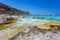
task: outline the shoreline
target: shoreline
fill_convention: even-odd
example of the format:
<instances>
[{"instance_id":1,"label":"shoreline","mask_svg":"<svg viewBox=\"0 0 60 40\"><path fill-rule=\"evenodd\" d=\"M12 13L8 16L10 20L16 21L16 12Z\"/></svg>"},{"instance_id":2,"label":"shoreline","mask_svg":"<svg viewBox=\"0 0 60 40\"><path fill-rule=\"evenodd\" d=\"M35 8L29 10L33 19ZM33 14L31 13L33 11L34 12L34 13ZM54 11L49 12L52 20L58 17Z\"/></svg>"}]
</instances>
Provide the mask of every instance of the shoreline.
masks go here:
<instances>
[{"instance_id":1,"label":"shoreline","mask_svg":"<svg viewBox=\"0 0 60 40\"><path fill-rule=\"evenodd\" d=\"M31 36L29 36L29 38L32 36L32 34L30 34L31 32L33 33L33 37L31 40L34 38L34 33L36 33L36 34L39 33L39 30L41 30L41 31L44 32L44 31L42 31L42 30L44 30L44 29L41 29L41 27L40 26L39 27L36 27L36 28L34 26L37 26L39 24L40 25L42 24L42 28L45 28L43 27L43 24L51 22L50 20L45 19L43 20L43 19L28 19L28 18L18 18L18 19L11 28L5 29L5 30L0 31L0 40L2 38L2 40L7 39L7 40L10 40L11 39L12 40L12 37L14 39L15 38L15 35L18 35L18 33L20 33L20 32L27 32L27 31L25 31L25 28L28 28L26 30L31 30L30 33L27 33L27 35L30 34ZM18 36L17 39L21 39ZM36 31L33 31L33 30L38 29ZM40 37L37 35L37 38ZM44 35L43 33L42 35ZM9 36L8 38L7 36ZM23 40L22 38L21 40ZM46 31L49 32L49 31ZM4 32L6 32L4 33ZM33 33L33 32L35 32ZM35 28L35 29L34 29ZM47 29L48 30L48 29ZM33 31L33 32L32 32ZM41 33L41 32L40 33ZM20 34L21 35L21 34ZM25 35L25 34L24 34ZM39 34L40 35L40 34ZM23 38L23 37L22 37ZM36 38L36 37L35 37ZM35 39L34 40L35 40ZM37 40L37 39L36 40Z\"/></svg>"}]
</instances>

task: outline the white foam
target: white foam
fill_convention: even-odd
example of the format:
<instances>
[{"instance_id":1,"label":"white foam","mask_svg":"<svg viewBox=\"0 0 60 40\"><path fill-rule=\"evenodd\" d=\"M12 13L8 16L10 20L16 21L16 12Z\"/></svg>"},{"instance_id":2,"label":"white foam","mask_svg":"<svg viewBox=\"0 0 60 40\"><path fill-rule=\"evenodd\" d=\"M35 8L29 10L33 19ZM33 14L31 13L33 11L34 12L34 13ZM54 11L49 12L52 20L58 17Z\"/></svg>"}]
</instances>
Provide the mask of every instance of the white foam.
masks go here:
<instances>
[{"instance_id":1,"label":"white foam","mask_svg":"<svg viewBox=\"0 0 60 40\"><path fill-rule=\"evenodd\" d=\"M19 18L19 19L15 24L15 26L19 26L28 25L32 25L33 26L37 24L44 24L46 22L51 22L49 20L37 19L33 19L23 18Z\"/></svg>"}]
</instances>

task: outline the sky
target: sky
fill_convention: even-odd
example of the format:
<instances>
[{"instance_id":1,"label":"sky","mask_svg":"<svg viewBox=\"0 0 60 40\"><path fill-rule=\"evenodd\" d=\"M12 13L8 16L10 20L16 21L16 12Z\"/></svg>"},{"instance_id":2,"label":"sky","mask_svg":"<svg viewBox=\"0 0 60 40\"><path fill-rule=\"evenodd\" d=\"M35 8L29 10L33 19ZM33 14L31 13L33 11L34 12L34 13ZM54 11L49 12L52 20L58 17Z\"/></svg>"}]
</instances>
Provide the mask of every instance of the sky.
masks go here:
<instances>
[{"instance_id":1,"label":"sky","mask_svg":"<svg viewBox=\"0 0 60 40\"><path fill-rule=\"evenodd\" d=\"M29 12L33 15L60 15L60 0L0 0L0 3L3 3L8 5L14 8L16 8L20 10L28 11Z\"/></svg>"}]
</instances>

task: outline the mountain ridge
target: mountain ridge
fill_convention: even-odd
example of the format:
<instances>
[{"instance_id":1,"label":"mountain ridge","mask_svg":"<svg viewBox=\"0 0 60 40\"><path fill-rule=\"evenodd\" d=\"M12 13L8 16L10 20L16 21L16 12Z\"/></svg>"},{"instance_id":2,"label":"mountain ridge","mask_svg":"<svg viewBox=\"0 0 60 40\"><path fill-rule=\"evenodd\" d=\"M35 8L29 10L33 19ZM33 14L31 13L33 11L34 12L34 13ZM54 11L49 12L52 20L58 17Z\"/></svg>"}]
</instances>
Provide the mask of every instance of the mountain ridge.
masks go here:
<instances>
[{"instance_id":1,"label":"mountain ridge","mask_svg":"<svg viewBox=\"0 0 60 40\"><path fill-rule=\"evenodd\" d=\"M0 14L23 14L30 15L30 13L26 11L15 9L17 8L14 8L2 3L0 3Z\"/></svg>"}]
</instances>

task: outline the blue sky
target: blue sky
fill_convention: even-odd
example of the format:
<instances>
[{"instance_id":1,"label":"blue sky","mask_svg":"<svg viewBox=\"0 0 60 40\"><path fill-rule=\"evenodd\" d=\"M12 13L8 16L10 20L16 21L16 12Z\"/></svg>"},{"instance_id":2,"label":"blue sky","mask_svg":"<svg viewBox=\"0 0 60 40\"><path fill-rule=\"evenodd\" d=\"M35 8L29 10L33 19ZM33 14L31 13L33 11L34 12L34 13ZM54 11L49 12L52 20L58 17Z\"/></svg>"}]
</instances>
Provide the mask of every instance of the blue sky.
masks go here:
<instances>
[{"instance_id":1,"label":"blue sky","mask_svg":"<svg viewBox=\"0 0 60 40\"><path fill-rule=\"evenodd\" d=\"M0 0L0 2L6 4L10 6L21 10L28 11L32 14L35 15L48 15L49 14L60 15L60 0Z\"/></svg>"}]
</instances>

